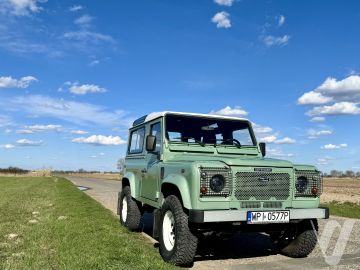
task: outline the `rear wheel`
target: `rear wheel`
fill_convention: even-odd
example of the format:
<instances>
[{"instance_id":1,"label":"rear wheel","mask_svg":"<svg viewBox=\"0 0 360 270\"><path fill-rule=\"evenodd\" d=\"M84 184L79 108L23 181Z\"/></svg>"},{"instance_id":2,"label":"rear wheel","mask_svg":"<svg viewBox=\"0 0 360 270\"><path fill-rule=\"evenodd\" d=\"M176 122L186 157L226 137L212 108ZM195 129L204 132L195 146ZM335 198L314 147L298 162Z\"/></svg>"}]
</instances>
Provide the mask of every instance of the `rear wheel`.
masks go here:
<instances>
[{"instance_id":1,"label":"rear wheel","mask_svg":"<svg viewBox=\"0 0 360 270\"><path fill-rule=\"evenodd\" d=\"M295 224L290 228L284 231L277 233L270 234L273 243L279 250L281 254L294 258L301 258L306 257L312 252L316 245L317 241L317 235L318 227L317 220L303 220L302 222Z\"/></svg>"},{"instance_id":2,"label":"rear wheel","mask_svg":"<svg viewBox=\"0 0 360 270\"><path fill-rule=\"evenodd\" d=\"M188 216L184 211L181 203L177 197L173 195L169 195L166 199L161 209L160 222L160 226L159 245L160 253L164 260L171 263L184 266L192 264L197 248L198 239L190 230L188 224Z\"/></svg>"},{"instance_id":3,"label":"rear wheel","mask_svg":"<svg viewBox=\"0 0 360 270\"><path fill-rule=\"evenodd\" d=\"M125 186L122 190L119 197L119 205L120 223L124 226L130 230L138 230L140 227L142 216L140 206L137 201L135 201L131 196L130 186Z\"/></svg>"}]
</instances>

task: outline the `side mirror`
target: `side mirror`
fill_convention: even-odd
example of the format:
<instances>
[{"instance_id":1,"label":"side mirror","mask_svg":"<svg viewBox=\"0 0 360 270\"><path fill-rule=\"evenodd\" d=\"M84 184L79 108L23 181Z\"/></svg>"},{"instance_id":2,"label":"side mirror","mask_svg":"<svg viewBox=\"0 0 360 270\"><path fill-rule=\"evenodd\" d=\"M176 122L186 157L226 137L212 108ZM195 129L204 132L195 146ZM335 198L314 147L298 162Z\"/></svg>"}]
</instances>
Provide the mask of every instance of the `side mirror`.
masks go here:
<instances>
[{"instance_id":1,"label":"side mirror","mask_svg":"<svg viewBox=\"0 0 360 270\"><path fill-rule=\"evenodd\" d=\"M156 137L153 135L148 135L146 138L146 151L151 152L153 152L155 150L156 146Z\"/></svg>"},{"instance_id":2,"label":"side mirror","mask_svg":"<svg viewBox=\"0 0 360 270\"><path fill-rule=\"evenodd\" d=\"M266 143L262 142L259 143L260 150L262 154L263 157L265 157L266 153Z\"/></svg>"}]
</instances>

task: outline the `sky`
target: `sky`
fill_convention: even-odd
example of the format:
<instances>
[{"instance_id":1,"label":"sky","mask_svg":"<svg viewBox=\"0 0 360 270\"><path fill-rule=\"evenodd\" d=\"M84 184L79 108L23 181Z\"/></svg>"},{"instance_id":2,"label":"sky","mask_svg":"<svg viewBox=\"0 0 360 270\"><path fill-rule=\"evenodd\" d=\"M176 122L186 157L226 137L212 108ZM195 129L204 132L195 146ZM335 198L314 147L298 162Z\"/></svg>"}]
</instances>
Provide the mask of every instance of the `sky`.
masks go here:
<instances>
[{"instance_id":1,"label":"sky","mask_svg":"<svg viewBox=\"0 0 360 270\"><path fill-rule=\"evenodd\" d=\"M107 171L116 169L116 161L125 155L129 127L134 119L152 112L165 110L216 114L244 117L252 121L259 141L267 142L268 157L287 159L298 164L313 164L326 173L333 169L360 171L360 1L320 0L316 1L226 0L126 0L112 1L0 0L0 167L15 166L30 169L50 168L64 170L80 169Z\"/></svg>"}]
</instances>

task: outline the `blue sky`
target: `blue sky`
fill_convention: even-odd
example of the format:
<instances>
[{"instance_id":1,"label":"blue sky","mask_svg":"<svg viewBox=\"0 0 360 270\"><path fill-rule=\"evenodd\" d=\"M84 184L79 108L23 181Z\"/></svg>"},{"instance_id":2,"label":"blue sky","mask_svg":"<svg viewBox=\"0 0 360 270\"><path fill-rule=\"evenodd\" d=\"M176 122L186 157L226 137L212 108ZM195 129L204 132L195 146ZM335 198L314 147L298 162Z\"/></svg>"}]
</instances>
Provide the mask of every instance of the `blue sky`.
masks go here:
<instances>
[{"instance_id":1,"label":"blue sky","mask_svg":"<svg viewBox=\"0 0 360 270\"><path fill-rule=\"evenodd\" d=\"M323 171L334 169L360 171L360 28L360 1L288 1L212 0L92 1L0 0L0 167L15 166L34 169L38 168L115 170L117 159L125 154L127 129L132 120L149 112L167 110L222 114L249 118L254 122L258 138L268 143L268 156L304 163L316 164Z\"/></svg>"}]
</instances>

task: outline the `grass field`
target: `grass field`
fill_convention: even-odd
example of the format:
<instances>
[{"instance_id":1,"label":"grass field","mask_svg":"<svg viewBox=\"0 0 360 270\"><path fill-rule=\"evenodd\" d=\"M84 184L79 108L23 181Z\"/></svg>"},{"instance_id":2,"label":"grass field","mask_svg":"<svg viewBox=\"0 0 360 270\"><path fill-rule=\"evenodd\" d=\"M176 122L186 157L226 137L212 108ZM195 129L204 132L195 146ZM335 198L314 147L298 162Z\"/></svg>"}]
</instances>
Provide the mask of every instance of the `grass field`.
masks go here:
<instances>
[{"instance_id":1,"label":"grass field","mask_svg":"<svg viewBox=\"0 0 360 270\"><path fill-rule=\"evenodd\" d=\"M67 180L55 177L41 178L0 177L0 269L173 269L174 267L163 262L156 249L138 233L131 233L120 227L117 219L110 211L105 209L98 203L80 191Z\"/></svg>"},{"instance_id":2,"label":"grass field","mask_svg":"<svg viewBox=\"0 0 360 270\"><path fill-rule=\"evenodd\" d=\"M324 203L323 202L322 206L329 207L330 211L330 214L335 216L339 216L351 218L355 218L360 219L360 204L356 203L346 202L342 202L332 201L334 202Z\"/></svg>"}]
</instances>

